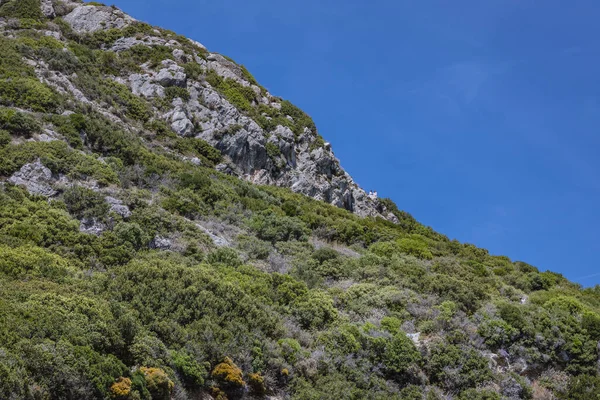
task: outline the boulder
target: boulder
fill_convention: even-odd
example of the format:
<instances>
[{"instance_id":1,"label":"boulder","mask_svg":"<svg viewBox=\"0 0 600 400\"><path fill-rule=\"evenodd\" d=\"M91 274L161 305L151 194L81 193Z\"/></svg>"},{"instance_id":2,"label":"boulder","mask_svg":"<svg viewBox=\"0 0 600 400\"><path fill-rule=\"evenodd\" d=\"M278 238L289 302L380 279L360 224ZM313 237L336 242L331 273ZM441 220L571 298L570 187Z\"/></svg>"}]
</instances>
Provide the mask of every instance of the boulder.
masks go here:
<instances>
[{"instance_id":1,"label":"boulder","mask_svg":"<svg viewBox=\"0 0 600 400\"><path fill-rule=\"evenodd\" d=\"M29 193L49 197L56 195L58 191L53 188L52 184L57 180L53 178L52 172L40 162L39 158L36 162L32 163L26 164L18 171L11 176L8 181L13 184L25 186Z\"/></svg>"},{"instance_id":2,"label":"boulder","mask_svg":"<svg viewBox=\"0 0 600 400\"><path fill-rule=\"evenodd\" d=\"M108 196L106 197L105 198L106 202L110 205L110 211L114 212L124 218L129 218L132 214L132 213L129 208L125 205L123 203L121 200Z\"/></svg>"},{"instance_id":3,"label":"boulder","mask_svg":"<svg viewBox=\"0 0 600 400\"><path fill-rule=\"evenodd\" d=\"M166 67L161 69L153 80L157 83L165 87L174 86L185 87L187 78L184 69L171 60L166 60L161 63Z\"/></svg>"}]
</instances>

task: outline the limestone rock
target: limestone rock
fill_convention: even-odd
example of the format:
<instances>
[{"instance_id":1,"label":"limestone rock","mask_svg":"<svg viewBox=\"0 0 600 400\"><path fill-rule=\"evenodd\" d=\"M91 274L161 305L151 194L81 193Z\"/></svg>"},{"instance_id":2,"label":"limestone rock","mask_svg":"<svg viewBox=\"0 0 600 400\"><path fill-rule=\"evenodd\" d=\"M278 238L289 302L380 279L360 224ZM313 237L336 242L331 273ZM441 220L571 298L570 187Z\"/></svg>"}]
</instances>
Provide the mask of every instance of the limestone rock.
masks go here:
<instances>
[{"instance_id":1,"label":"limestone rock","mask_svg":"<svg viewBox=\"0 0 600 400\"><path fill-rule=\"evenodd\" d=\"M150 248L154 249L163 250L171 250L173 247L173 243L171 239L160 236L156 236L151 242L150 244Z\"/></svg>"},{"instance_id":2,"label":"limestone rock","mask_svg":"<svg viewBox=\"0 0 600 400\"><path fill-rule=\"evenodd\" d=\"M172 60L166 60L162 62L162 63L165 68L161 69L153 80L157 83L165 87L176 86L185 87L187 78L183 68L178 65Z\"/></svg>"},{"instance_id":3,"label":"limestone rock","mask_svg":"<svg viewBox=\"0 0 600 400\"><path fill-rule=\"evenodd\" d=\"M49 197L53 196L58 192L53 188L52 183L57 180L54 179L50 170L42 164L40 160L35 161L37 162L26 164L18 171L11 176L8 181L13 184L25 186L29 193Z\"/></svg>"},{"instance_id":4,"label":"limestone rock","mask_svg":"<svg viewBox=\"0 0 600 400\"><path fill-rule=\"evenodd\" d=\"M148 98L159 97L164 97L164 88L158 84L152 83L153 80L149 74L134 74L129 77L129 85L133 93L133 94L141 96Z\"/></svg>"},{"instance_id":5,"label":"limestone rock","mask_svg":"<svg viewBox=\"0 0 600 400\"><path fill-rule=\"evenodd\" d=\"M112 211L124 218L129 218L132 214L132 213L126 205L124 205L122 201L118 199L108 196L106 197L105 198L106 202L110 205L110 211Z\"/></svg>"},{"instance_id":6,"label":"limestone rock","mask_svg":"<svg viewBox=\"0 0 600 400\"><path fill-rule=\"evenodd\" d=\"M63 18L71 27L76 33L90 33L104 29L123 28L136 21L121 11L108 6L100 6L80 5Z\"/></svg>"}]
</instances>

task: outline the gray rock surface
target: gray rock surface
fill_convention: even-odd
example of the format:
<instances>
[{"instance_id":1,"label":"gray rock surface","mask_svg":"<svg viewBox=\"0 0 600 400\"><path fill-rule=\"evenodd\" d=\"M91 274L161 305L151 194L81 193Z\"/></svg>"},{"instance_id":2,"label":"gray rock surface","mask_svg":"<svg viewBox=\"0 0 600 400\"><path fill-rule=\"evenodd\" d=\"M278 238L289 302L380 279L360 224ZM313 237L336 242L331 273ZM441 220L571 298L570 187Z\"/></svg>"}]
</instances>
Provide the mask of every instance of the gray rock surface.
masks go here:
<instances>
[{"instance_id":1,"label":"gray rock surface","mask_svg":"<svg viewBox=\"0 0 600 400\"><path fill-rule=\"evenodd\" d=\"M220 236L214 234L206 228L200 224L196 224L197 227L209 236L215 245L215 246L220 247L227 247L231 246L231 245L228 240Z\"/></svg>"},{"instance_id":2,"label":"gray rock surface","mask_svg":"<svg viewBox=\"0 0 600 400\"><path fill-rule=\"evenodd\" d=\"M156 236L151 242L150 244L150 248L154 249L163 250L171 250L173 247L173 242L171 239L160 236Z\"/></svg>"},{"instance_id":3,"label":"gray rock surface","mask_svg":"<svg viewBox=\"0 0 600 400\"><path fill-rule=\"evenodd\" d=\"M91 33L102 29L123 28L136 21L121 11L110 7L105 7L85 5L80 5L63 18L71 27L76 33Z\"/></svg>"},{"instance_id":4,"label":"gray rock surface","mask_svg":"<svg viewBox=\"0 0 600 400\"><path fill-rule=\"evenodd\" d=\"M142 71L128 76L113 77L116 81L127 84L133 94L149 99L165 96L165 88L173 86L187 88L190 94L190 100L174 99L168 110L154 109L154 114L159 115L180 136L202 138L223 153L225 161L216 168L220 171L246 179L257 184L274 185L290 188L294 191L351 211L361 216L379 216L397 223L397 218L386 210L378 200L370 198L342 168L329 143L319 146L317 132L306 128L302 134L296 135L287 127L280 125L270 132L266 132L246 113L239 110L207 82L202 79L195 81L187 77L183 65L189 62L197 62L204 70L212 70L225 79L231 79L245 87L251 88L256 94L255 102L277 110L282 110L281 100L274 97L249 81L241 66L216 53L209 53L200 57L205 48L202 44L191 41L199 53L193 54L193 47L183 47L179 41L161 36L160 30L149 35L119 38L111 47L110 51L121 52L137 45L157 46L163 45L171 48L174 60L163 60L157 68L147 63L140 66ZM77 32L94 32L100 29L122 28L136 21L113 7L83 5L71 2L72 11L63 18ZM125 122L110 109L102 108L101 104L88 100L72 81L75 76L68 76L52 70L43 62L30 60L34 64L38 77L62 93L73 95L77 101L90 104L98 111L118 123ZM267 144L271 151L274 146L279 151L267 153ZM192 163L197 164L198 160L188 159Z\"/></svg>"},{"instance_id":5,"label":"gray rock surface","mask_svg":"<svg viewBox=\"0 0 600 400\"><path fill-rule=\"evenodd\" d=\"M51 171L42 164L40 160L35 161L37 162L26 164L18 171L11 176L8 181L13 184L25 186L29 193L49 197L54 196L57 192L51 184L57 180L53 178Z\"/></svg>"},{"instance_id":6,"label":"gray rock surface","mask_svg":"<svg viewBox=\"0 0 600 400\"><path fill-rule=\"evenodd\" d=\"M157 84L153 83L152 77L148 74L134 74L129 77L129 85L132 91L135 95L142 96L147 98L160 97L164 97L164 88Z\"/></svg>"},{"instance_id":7,"label":"gray rock surface","mask_svg":"<svg viewBox=\"0 0 600 400\"><path fill-rule=\"evenodd\" d=\"M155 82L165 87L176 86L185 87L186 81L187 78L183 68L178 65L174 61L170 60L166 60L162 62L163 68L159 71L157 75L154 79Z\"/></svg>"},{"instance_id":8,"label":"gray rock surface","mask_svg":"<svg viewBox=\"0 0 600 400\"><path fill-rule=\"evenodd\" d=\"M129 218L132 214L128 207L120 200L109 196L108 196L104 198L106 199L105 200L110 206L110 211L114 212L124 218Z\"/></svg>"}]
</instances>

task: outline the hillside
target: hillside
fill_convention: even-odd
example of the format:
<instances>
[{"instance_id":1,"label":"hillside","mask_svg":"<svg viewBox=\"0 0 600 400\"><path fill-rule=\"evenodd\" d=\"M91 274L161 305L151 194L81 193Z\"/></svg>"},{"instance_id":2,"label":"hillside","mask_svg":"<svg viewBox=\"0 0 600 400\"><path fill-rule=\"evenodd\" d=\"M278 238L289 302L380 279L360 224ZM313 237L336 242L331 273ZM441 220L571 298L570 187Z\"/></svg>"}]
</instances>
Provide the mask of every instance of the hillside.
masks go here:
<instances>
[{"instance_id":1,"label":"hillside","mask_svg":"<svg viewBox=\"0 0 600 400\"><path fill-rule=\"evenodd\" d=\"M559 275L450 239L417 222L388 199L370 199L344 170L310 117L292 103L268 93L242 65L176 33L140 22L111 6L62 0L0 0L0 399L428 399L600 399L600 287L585 289Z\"/></svg>"}]
</instances>

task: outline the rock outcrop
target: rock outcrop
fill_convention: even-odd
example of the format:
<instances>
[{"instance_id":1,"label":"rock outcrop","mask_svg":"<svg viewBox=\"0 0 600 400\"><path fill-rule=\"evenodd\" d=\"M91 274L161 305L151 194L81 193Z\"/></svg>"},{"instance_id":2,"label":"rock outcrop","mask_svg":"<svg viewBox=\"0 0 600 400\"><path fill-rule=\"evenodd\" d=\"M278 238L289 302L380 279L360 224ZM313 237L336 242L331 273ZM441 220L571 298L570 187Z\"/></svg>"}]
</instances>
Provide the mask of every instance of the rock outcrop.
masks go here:
<instances>
[{"instance_id":1,"label":"rock outcrop","mask_svg":"<svg viewBox=\"0 0 600 400\"><path fill-rule=\"evenodd\" d=\"M37 162L26 164L18 171L11 176L8 180L10 183L23 186L32 194L48 197L54 196L58 191L51 185L57 180L53 178L52 173L49 168L43 165L40 160L35 161Z\"/></svg>"},{"instance_id":2,"label":"rock outcrop","mask_svg":"<svg viewBox=\"0 0 600 400\"><path fill-rule=\"evenodd\" d=\"M78 33L92 33L99 30L117 28L123 28L135 21L132 17L113 7L88 5L81 5L76 7L73 11L64 17L65 22L71 25L72 29Z\"/></svg>"},{"instance_id":3,"label":"rock outcrop","mask_svg":"<svg viewBox=\"0 0 600 400\"><path fill-rule=\"evenodd\" d=\"M378 200L369 197L342 168L329 143L325 143L313 126L300 129L295 124L294 116L284 113L283 102L258 85L243 67L220 54L208 52L200 43L162 35L157 29L145 29L143 34L125 35L106 47L108 51L119 53L137 46L171 48L172 54L162 61L140 65L141 71L125 76L112 77L118 82L126 84L133 94L151 100L171 96L179 90L186 90L189 96L176 96L167 111L156 108L152 111L161 118L180 136L201 138L222 152L227 161L217 168L258 184L281 186L351 211L361 216L378 216L394 221L395 217L386 210ZM101 29L122 28L139 23L114 7L84 5L78 4L64 19L77 33L94 33ZM260 114L248 111L248 106L240 107L239 100L219 87L215 87L204 76L186 76L186 63L197 63L194 69L215 75L225 82L231 82L252 94L253 99L249 107L260 110ZM40 65L40 78L75 96L83 102L89 101L71 85L68 77L44 70L45 65ZM279 115L278 123L265 127L265 122L273 119L274 114ZM102 113L111 114L106 108Z\"/></svg>"}]
</instances>

